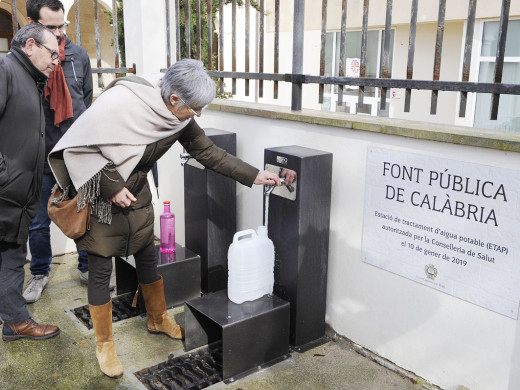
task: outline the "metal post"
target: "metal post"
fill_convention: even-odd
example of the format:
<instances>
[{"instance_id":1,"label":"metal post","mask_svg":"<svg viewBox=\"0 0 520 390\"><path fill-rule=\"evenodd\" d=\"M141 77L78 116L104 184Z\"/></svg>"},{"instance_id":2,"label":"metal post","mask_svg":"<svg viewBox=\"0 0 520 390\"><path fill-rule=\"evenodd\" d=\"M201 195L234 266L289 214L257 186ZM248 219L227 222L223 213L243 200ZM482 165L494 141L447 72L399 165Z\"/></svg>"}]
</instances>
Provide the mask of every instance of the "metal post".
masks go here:
<instances>
[{"instance_id":1,"label":"metal post","mask_svg":"<svg viewBox=\"0 0 520 390\"><path fill-rule=\"evenodd\" d=\"M117 2L116 0L112 0L112 14L113 30L114 52L114 64L115 68L119 68L120 66L119 48L118 41L118 7ZM117 78L118 74L116 74Z\"/></svg>"},{"instance_id":2,"label":"metal post","mask_svg":"<svg viewBox=\"0 0 520 390\"><path fill-rule=\"evenodd\" d=\"M245 72L249 72L250 68L250 59L249 54L250 50L249 46L250 38L250 0L246 0L245 3L245 60ZM247 78L245 81L245 96L249 96L249 81Z\"/></svg>"},{"instance_id":3,"label":"metal post","mask_svg":"<svg viewBox=\"0 0 520 390\"><path fill-rule=\"evenodd\" d=\"M347 0L342 0L342 10L341 23L340 46L340 50L338 68L338 77L344 77L345 75L346 39L347 29L346 30L347 12ZM344 85L338 85L338 96L336 112L339 106L340 108L343 104L343 97Z\"/></svg>"},{"instance_id":4,"label":"metal post","mask_svg":"<svg viewBox=\"0 0 520 390\"><path fill-rule=\"evenodd\" d=\"M326 34L327 12L327 0L322 0L322 10L321 33L320 57L320 76L325 76L325 54ZM323 104L324 84L319 84L319 104Z\"/></svg>"},{"instance_id":5,"label":"metal post","mask_svg":"<svg viewBox=\"0 0 520 390\"><path fill-rule=\"evenodd\" d=\"M501 16L499 28L499 33L497 43L497 47L494 78L494 83L501 83L502 79L505 51L507 34L509 13L510 9L510 0L503 0L502 5ZM500 95L496 93L492 95L492 103L490 116L490 120L497 120Z\"/></svg>"},{"instance_id":6,"label":"metal post","mask_svg":"<svg viewBox=\"0 0 520 390\"><path fill-rule=\"evenodd\" d=\"M75 12L75 24L76 40L76 44L81 46L81 35L80 14L80 0L74 0Z\"/></svg>"},{"instance_id":7,"label":"metal post","mask_svg":"<svg viewBox=\"0 0 520 390\"><path fill-rule=\"evenodd\" d=\"M468 11L468 16L467 23L465 44L464 51L464 55L462 77L462 81L466 82L469 80L471 59L471 55L473 39L474 31L476 10L477 0L469 0ZM466 112L467 96L467 92L462 92L461 96L459 112L459 117L465 117Z\"/></svg>"},{"instance_id":8,"label":"metal post","mask_svg":"<svg viewBox=\"0 0 520 390\"><path fill-rule=\"evenodd\" d=\"M17 4L16 0L12 0L12 25L13 35L15 35L18 30L18 21L17 8Z\"/></svg>"},{"instance_id":9,"label":"metal post","mask_svg":"<svg viewBox=\"0 0 520 390\"><path fill-rule=\"evenodd\" d=\"M99 12L99 5L98 0L94 0L94 13L95 33L96 49L97 67L101 68L102 64L101 59L101 52L100 35ZM103 88L103 84L102 75L101 73L98 73L98 87Z\"/></svg>"},{"instance_id":10,"label":"metal post","mask_svg":"<svg viewBox=\"0 0 520 390\"><path fill-rule=\"evenodd\" d=\"M363 7L363 19L362 32L361 45L360 68L360 78L364 78L366 75L366 67L367 55L366 51L367 45L368 23L369 4L369 0L364 0ZM364 105L364 88L363 86L358 89L358 109L362 109Z\"/></svg>"},{"instance_id":11,"label":"metal post","mask_svg":"<svg viewBox=\"0 0 520 390\"><path fill-rule=\"evenodd\" d=\"M237 4L236 0L233 0L232 3L232 71L236 73L236 16ZM236 93L236 78L232 78L232 94L235 95Z\"/></svg>"},{"instance_id":12,"label":"metal post","mask_svg":"<svg viewBox=\"0 0 520 390\"><path fill-rule=\"evenodd\" d=\"M190 1L185 1L184 7L185 15L185 32L186 58L191 58L191 11L190 7L191 7Z\"/></svg>"},{"instance_id":13,"label":"metal post","mask_svg":"<svg viewBox=\"0 0 520 390\"><path fill-rule=\"evenodd\" d=\"M169 0L165 0L165 6L166 28L166 46L167 64L168 69L171 65L171 51L170 30L170 13Z\"/></svg>"},{"instance_id":14,"label":"metal post","mask_svg":"<svg viewBox=\"0 0 520 390\"><path fill-rule=\"evenodd\" d=\"M219 70L224 72L224 0L220 0L219 5L219 39L218 44L219 42ZM223 96L224 92L224 79L222 76L220 79L220 92Z\"/></svg>"},{"instance_id":15,"label":"metal post","mask_svg":"<svg viewBox=\"0 0 520 390\"><path fill-rule=\"evenodd\" d=\"M180 31L180 0L175 0L176 12L175 10L176 24L176 59L177 61L181 59L181 52Z\"/></svg>"},{"instance_id":16,"label":"metal post","mask_svg":"<svg viewBox=\"0 0 520 390\"><path fill-rule=\"evenodd\" d=\"M294 16L293 39L293 54L292 69L293 77L297 75L302 75L303 71L303 61L304 39L304 27L305 5L305 0L295 0L294 5ZM292 85L292 98L291 109L297 111L301 111L302 107L302 84L301 80L295 81L293 78Z\"/></svg>"},{"instance_id":17,"label":"metal post","mask_svg":"<svg viewBox=\"0 0 520 390\"><path fill-rule=\"evenodd\" d=\"M264 37L265 33L264 28L264 0L260 0L260 10L259 14L260 24L259 22L260 29L259 33L260 35L259 40L259 44L258 61L259 67L258 72L263 74L264 70ZM257 90L259 97L263 97L263 80L259 80L259 85Z\"/></svg>"},{"instance_id":18,"label":"metal post","mask_svg":"<svg viewBox=\"0 0 520 390\"><path fill-rule=\"evenodd\" d=\"M382 71L381 78L388 78L389 72L389 59L391 31L391 22L392 14L393 0L387 0L386 13L385 27L383 41L383 46ZM386 104L387 88L382 87L380 95L380 110L386 110Z\"/></svg>"},{"instance_id":19,"label":"metal post","mask_svg":"<svg viewBox=\"0 0 520 390\"><path fill-rule=\"evenodd\" d=\"M202 51L201 44L201 6L200 1L202 0L196 0L196 4L195 2L196 8L196 59L201 60L201 55Z\"/></svg>"},{"instance_id":20,"label":"metal post","mask_svg":"<svg viewBox=\"0 0 520 390\"><path fill-rule=\"evenodd\" d=\"M410 80L413 78L413 66L415 50L416 29L417 25L418 0L412 0L411 17L410 25L409 42L408 52L407 71L407 79ZM404 112L410 112L411 91L412 91L409 87L405 92L405 103Z\"/></svg>"},{"instance_id":21,"label":"metal post","mask_svg":"<svg viewBox=\"0 0 520 390\"><path fill-rule=\"evenodd\" d=\"M280 6L280 0L275 0L275 27L274 50L274 73L278 73L279 71L279 30L280 14L279 10ZM278 99L278 81L274 81L274 87L273 93L274 99Z\"/></svg>"},{"instance_id":22,"label":"metal post","mask_svg":"<svg viewBox=\"0 0 520 390\"><path fill-rule=\"evenodd\" d=\"M445 20L446 0L439 0L439 9L437 29L437 33L435 49L434 63L433 76L433 80L435 81L439 80L440 74L442 51L443 40ZM430 114L435 115L437 110L438 90L432 90Z\"/></svg>"},{"instance_id":23,"label":"metal post","mask_svg":"<svg viewBox=\"0 0 520 390\"><path fill-rule=\"evenodd\" d=\"M212 0L207 0L207 39L208 43L207 54L207 69L210 70L212 69L212 65L213 39L213 34L212 11Z\"/></svg>"}]
</instances>

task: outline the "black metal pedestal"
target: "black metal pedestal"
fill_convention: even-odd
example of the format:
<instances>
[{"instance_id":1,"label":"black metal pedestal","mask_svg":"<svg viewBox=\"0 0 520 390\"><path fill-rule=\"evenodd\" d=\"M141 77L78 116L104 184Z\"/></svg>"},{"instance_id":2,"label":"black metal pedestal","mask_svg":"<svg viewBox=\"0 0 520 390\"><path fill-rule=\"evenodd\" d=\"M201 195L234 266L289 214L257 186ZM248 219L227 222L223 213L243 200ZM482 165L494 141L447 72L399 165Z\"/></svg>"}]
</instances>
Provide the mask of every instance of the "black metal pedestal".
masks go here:
<instances>
[{"instance_id":1,"label":"black metal pedestal","mask_svg":"<svg viewBox=\"0 0 520 390\"><path fill-rule=\"evenodd\" d=\"M304 350L325 337L325 319L327 276L332 170L332 153L296 146L287 146L265 149L264 154L266 169L283 175L284 169L296 172L296 181L291 187L275 189L269 197L268 226L268 234L275 247L275 281L273 293L290 302L291 314L291 323L290 344L296 350Z\"/></svg>"},{"instance_id":2,"label":"black metal pedestal","mask_svg":"<svg viewBox=\"0 0 520 390\"><path fill-rule=\"evenodd\" d=\"M203 292L213 292L227 288L227 252L236 231L236 182L213 171L200 168L202 167L191 158L185 166L184 176L185 220L185 244L201 256L201 288ZM236 134L230 132L214 129L204 129L206 135L219 147L234 155L236 154Z\"/></svg>"},{"instance_id":3,"label":"black metal pedestal","mask_svg":"<svg viewBox=\"0 0 520 390\"><path fill-rule=\"evenodd\" d=\"M176 243L176 252L172 254L164 254L160 252L159 245L156 245L156 253L158 272L163 277L166 305L169 308L182 304L187 300L200 296L200 257L188 249ZM136 292L138 285L134 257L130 256L127 260L119 257L115 257L117 296L129 292ZM141 294L139 294L138 306L141 313L146 312L143 299Z\"/></svg>"},{"instance_id":4,"label":"black metal pedestal","mask_svg":"<svg viewBox=\"0 0 520 390\"><path fill-rule=\"evenodd\" d=\"M265 296L252 302L248 302L238 305L230 301L227 296L227 289L190 300L185 303L185 345L186 351L218 341L222 341L222 354L223 380L229 379L247 371L270 362L279 360L289 352L289 303L275 296Z\"/></svg>"}]
</instances>

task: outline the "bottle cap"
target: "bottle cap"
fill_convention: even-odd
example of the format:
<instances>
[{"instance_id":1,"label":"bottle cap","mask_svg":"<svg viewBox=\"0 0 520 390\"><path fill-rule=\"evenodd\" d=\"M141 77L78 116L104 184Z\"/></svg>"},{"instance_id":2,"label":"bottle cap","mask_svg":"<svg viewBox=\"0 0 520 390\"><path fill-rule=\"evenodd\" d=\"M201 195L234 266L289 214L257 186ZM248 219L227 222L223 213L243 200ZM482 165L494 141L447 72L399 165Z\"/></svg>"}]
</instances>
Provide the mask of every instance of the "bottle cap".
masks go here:
<instances>
[{"instance_id":1,"label":"bottle cap","mask_svg":"<svg viewBox=\"0 0 520 390\"><path fill-rule=\"evenodd\" d=\"M166 205L167 203L169 206L170 202L171 201L165 201L162 203Z\"/></svg>"}]
</instances>

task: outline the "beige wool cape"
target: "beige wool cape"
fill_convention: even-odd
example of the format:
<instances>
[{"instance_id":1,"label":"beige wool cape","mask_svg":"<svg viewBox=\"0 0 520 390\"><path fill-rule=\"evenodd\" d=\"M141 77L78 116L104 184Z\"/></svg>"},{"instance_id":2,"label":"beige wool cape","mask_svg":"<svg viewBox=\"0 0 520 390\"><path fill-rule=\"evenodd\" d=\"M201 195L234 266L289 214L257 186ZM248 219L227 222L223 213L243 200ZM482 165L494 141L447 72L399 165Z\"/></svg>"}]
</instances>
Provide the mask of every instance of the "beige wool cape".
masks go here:
<instances>
[{"instance_id":1,"label":"beige wool cape","mask_svg":"<svg viewBox=\"0 0 520 390\"><path fill-rule=\"evenodd\" d=\"M188 124L189 120L181 122L169 111L161 96L160 82L162 73L138 77L132 76L115 80L74 123L59 141L49 155L48 160L58 186L64 190L64 196L68 195L71 185L78 191L78 210L83 209L87 203L92 203L92 215L96 216L100 222L111 223L111 202L101 199L99 181L103 170L117 170L122 177L126 181L142 157L147 145L172 135L180 131Z\"/></svg>"}]
</instances>

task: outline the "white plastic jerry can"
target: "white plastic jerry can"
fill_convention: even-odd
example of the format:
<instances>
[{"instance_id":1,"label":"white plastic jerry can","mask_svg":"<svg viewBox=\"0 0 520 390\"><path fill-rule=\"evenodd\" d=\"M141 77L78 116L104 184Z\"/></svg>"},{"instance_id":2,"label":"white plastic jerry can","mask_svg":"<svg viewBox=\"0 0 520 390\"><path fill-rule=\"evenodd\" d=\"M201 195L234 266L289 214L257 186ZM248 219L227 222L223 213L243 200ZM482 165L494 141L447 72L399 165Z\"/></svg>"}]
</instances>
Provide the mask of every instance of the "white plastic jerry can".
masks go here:
<instances>
[{"instance_id":1,"label":"white plastic jerry can","mask_svg":"<svg viewBox=\"0 0 520 390\"><path fill-rule=\"evenodd\" d=\"M246 301L253 301L267 294L271 294L273 290L274 280L274 246L272 241L267 237L267 226L259 226L257 231L250 229L235 233L233 241L228 250L228 299L235 303L240 304Z\"/></svg>"}]
</instances>

